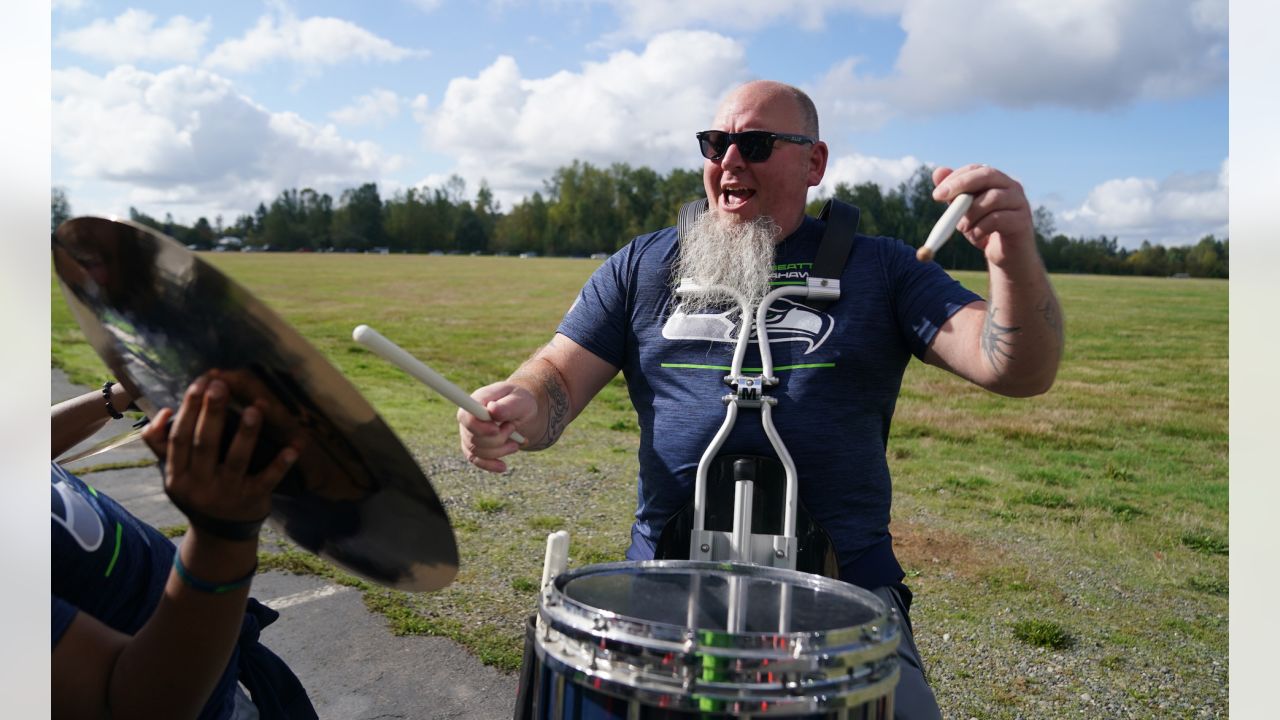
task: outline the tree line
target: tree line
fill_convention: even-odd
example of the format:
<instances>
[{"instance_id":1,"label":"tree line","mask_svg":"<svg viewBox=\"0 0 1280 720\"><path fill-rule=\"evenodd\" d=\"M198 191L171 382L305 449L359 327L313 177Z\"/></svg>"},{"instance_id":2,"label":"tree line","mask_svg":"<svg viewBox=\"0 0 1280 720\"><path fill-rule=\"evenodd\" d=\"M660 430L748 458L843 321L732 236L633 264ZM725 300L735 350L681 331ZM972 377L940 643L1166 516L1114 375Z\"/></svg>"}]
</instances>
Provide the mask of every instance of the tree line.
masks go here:
<instances>
[{"instance_id":1,"label":"tree line","mask_svg":"<svg viewBox=\"0 0 1280 720\"><path fill-rule=\"evenodd\" d=\"M504 212L484 180L470 197L463 179L455 175L436 188L418 187L401 190L384 200L374 182L345 190L336 198L309 188L283 190L277 198L225 224L223 217L200 218L190 227L177 222L167 213L162 220L130 207L130 219L157 229L191 247L204 250L237 243L249 249L281 251L364 251L508 254L529 253L556 256L584 256L615 251L634 236L674 224L680 205L703 194L701 172L677 168L664 175L651 169L618 162L606 168L576 161L555 171L539 190ZM1137 250L1121 248L1116 237L1070 237L1056 232L1053 214L1042 206L1033 211L1036 242L1049 272L1227 278L1229 263L1229 240L1207 235L1193 246L1168 247L1145 240ZM945 208L932 199L932 168L921 166L908 180L887 191L874 183L838 184L832 195L861 209L859 232L901 238L913 245L921 245ZM985 269L983 254L968 243L952 239L935 257L946 269ZM63 189L53 188L52 226L71 216L70 204ZM824 201L809 203L808 212L816 216Z\"/></svg>"},{"instance_id":2,"label":"tree line","mask_svg":"<svg viewBox=\"0 0 1280 720\"><path fill-rule=\"evenodd\" d=\"M1033 211L1033 223L1038 248L1048 271L1063 273L1112 274L1229 278L1229 240L1207 235L1191 246L1166 247L1144 240L1136 251L1119 247L1118 237L1070 237L1057 232L1052 212L1041 205ZM832 197L851 203L861 210L859 229L861 233L907 239L914 246L922 244L946 207L932 199L932 167L920 166L908 181L886 193L875 183L861 183L852 187L843 183L837 184ZM970 244L953 238L935 255L935 260L948 269L980 270L986 267L983 253ZM809 214L817 214L823 201L815 201L808 206Z\"/></svg>"}]
</instances>

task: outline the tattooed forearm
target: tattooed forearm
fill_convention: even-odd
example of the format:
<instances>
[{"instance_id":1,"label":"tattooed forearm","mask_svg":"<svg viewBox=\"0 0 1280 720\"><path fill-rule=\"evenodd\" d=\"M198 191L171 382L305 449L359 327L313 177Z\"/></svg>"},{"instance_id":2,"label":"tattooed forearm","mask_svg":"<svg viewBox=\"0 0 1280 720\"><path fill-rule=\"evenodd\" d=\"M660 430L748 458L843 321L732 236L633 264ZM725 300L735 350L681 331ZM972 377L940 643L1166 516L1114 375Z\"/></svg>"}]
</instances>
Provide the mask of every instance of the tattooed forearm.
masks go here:
<instances>
[{"instance_id":1,"label":"tattooed forearm","mask_svg":"<svg viewBox=\"0 0 1280 720\"><path fill-rule=\"evenodd\" d=\"M1046 323L1055 334L1058 340L1060 345L1064 342L1064 326L1061 312L1055 299L1051 296L1044 299L1037 307Z\"/></svg>"},{"instance_id":2,"label":"tattooed forearm","mask_svg":"<svg viewBox=\"0 0 1280 720\"><path fill-rule=\"evenodd\" d=\"M982 350L993 369L1000 370L1013 356L1009 351L1014 343L1011 336L1021 330L1020 326L1006 326L996 322L995 317L997 310L995 306L991 306L985 319L982 335Z\"/></svg>"},{"instance_id":3,"label":"tattooed forearm","mask_svg":"<svg viewBox=\"0 0 1280 720\"><path fill-rule=\"evenodd\" d=\"M548 402L546 431L542 437L525 449L532 450L544 449L554 444L560 436L568 422L569 406L567 390L562 384L555 372L545 374L542 378L542 386Z\"/></svg>"}]
</instances>

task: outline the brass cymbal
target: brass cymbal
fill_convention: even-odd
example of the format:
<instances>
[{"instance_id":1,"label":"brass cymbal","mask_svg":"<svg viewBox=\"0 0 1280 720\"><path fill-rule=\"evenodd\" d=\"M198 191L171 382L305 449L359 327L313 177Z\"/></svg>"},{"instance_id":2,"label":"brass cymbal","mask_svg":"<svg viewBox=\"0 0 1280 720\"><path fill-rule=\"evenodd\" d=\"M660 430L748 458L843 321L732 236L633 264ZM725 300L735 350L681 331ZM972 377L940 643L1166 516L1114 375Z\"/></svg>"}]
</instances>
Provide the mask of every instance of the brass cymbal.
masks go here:
<instances>
[{"instance_id":1,"label":"brass cymbal","mask_svg":"<svg viewBox=\"0 0 1280 720\"><path fill-rule=\"evenodd\" d=\"M429 480L402 443L353 385L292 327L241 286L171 238L131 221L79 216L60 225L51 239L55 268L67 302L90 344L149 417L163 407L177 408L189 383L215 368L231 389L233 417L255 397L266 397L269 405L250 470L272 458L287 442L300 437L305 442L299 458L274 492L270 524L305 548L370 581L409 592L445 588L455 578L459 560L454 536L446 513Z\"/></svg>"}]
</instances>

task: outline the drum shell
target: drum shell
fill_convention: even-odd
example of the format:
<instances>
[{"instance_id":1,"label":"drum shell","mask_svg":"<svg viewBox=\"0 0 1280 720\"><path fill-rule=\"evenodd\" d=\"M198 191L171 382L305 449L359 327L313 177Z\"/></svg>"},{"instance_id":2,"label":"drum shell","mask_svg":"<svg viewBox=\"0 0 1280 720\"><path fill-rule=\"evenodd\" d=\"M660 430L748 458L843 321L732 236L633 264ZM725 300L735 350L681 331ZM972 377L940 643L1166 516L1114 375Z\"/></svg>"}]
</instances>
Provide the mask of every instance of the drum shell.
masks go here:
<instances>
[{"instance_id":1,"label":"drum shell","mask_svg":"<svg viewBox=\"0 0 1280 720\"><path fill-rule=\"evenodd\" d=\"M724 717L742 716L810 718L845 717L892 717L892 698L898 675L896 648L901 636L896 613L869 592L841 582L799 572L748 565L689 561L651 561L590 566L560 576L542 595L539 606L540 627L534 634L532 655L537 667L523 674L533 683L531 699L525 692L526 708L537 718ZM623 576L621 582L653 585L670 577L690 583L691 591L671 602L687 604L705 585L721 590L737 581L751 605L765 608L741 629L732 631L703 615L698 623L682 625L598 607L575 597L575 581L599 582L611 575ZM857 623L818 628L811 617L803 628L769 627L772 607L769 594L791 598L810 610L857 604Z\"/></svg>"}]
</instances>

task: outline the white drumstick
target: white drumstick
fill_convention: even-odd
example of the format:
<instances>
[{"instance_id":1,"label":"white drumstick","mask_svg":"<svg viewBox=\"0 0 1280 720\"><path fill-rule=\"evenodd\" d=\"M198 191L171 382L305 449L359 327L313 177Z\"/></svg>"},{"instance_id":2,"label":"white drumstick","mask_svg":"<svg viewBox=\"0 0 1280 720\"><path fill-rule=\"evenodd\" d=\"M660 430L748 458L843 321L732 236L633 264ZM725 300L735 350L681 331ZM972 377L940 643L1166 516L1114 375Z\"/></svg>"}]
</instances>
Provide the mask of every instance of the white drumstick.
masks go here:
<instances>
[{"instance_id":1,"label":"white drumstick","mask_svg":"<svg viewBox=\"0 0 1280 720\"><path fill-rule=\"evenodd\" d=\"M952 202L934 226L924 245L917 250L917 259L923 262L930 262L936 253L950 237L955 230L960 219L969 209L973 201L973 196L966 193L960 193Z\"/></svg>"},{"instance_id":2,"label":"white drumstick","mask_svg":"<svg viewBox=\"0 0 1280 720\"><path fill-rule=\"evenodd\" d=\"M430 387L465 411L484 421L493 421L486 408L460 388L369 326L362 324L355 328L352 335L353 339ZM510 438L518 443L524 444L525 438L517 432L512 431Z\"/></svg>"}]
</instances>

